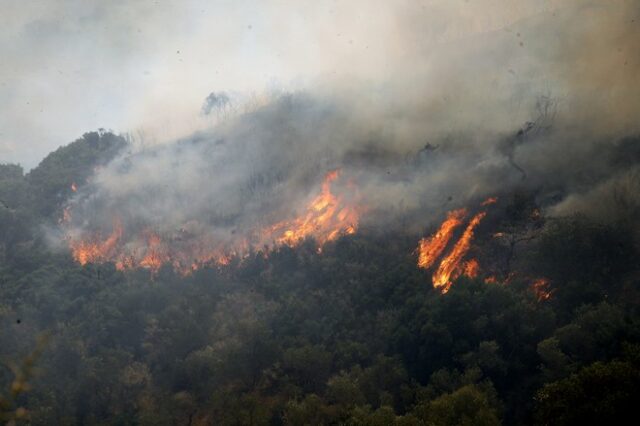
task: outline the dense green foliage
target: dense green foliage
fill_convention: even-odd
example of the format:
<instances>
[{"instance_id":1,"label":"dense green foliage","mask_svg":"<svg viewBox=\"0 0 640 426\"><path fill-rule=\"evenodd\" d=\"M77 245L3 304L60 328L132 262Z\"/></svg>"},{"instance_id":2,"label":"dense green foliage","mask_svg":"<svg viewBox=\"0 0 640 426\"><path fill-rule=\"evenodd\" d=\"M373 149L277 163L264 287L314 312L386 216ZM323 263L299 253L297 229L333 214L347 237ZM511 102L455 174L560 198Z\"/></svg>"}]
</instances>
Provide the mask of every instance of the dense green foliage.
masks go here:
<instances>
[{"instance_id":1,"label":"dense green foliage","mask_svg":"<svg viewBox=\"0 0 640 426\"><path fill-rule=\"evenodd\" d=\"M550 424L549 418L555 425L589 424L624 424L634 416L638 400L638 390L640 386L640 360L637 346L632 349L635 353L630 357L627 353L623 360L615 360L607 363L596 362L584 368L567 378L547 384L538 392L537 397L539 404L538 416L543 423Z\"/></svg>"},{"instance_id":2,"label":"dense green foliage","mask_svg":"<svg viewBox=\"0 0 640 426\"><path fill-rule=\"evenodd\" d=\"M181 424L276 425L280 424L417 425L572 424L619 418L631 410L640 393L640 313L638 309L638 251L629 229L621 225L599 224L577 216L534 224L522 212L536 207L524 192L509 195L501 219L485 226L509 230L512 242L501 246L494 239L478 237L474 250L488 253L496 271L510 278L503 284L460 278L444 296L431 289L429 274L417 268L414 248L418 237L367 231L329 243L319 255L312 240L293 249L285 247L267 255L259 252L225 267L205 267L184 278L167 267L154 276L144 270L119 272L111 264L78 266L65 250L53 250L42 241L39 224L53 221L73 182L83 183L95 166L108 161L125 142L111 134L87 134L84 139L54 152L26 177L18 166L0 165L0 359L7 363L29 359L29 371L5 367L0 373L3 392L0 409L5 419L20 417L34 424ZM531 289L531 276L544 276L550 279L552 298L540 302ZM31 355L41 335L49 336L38 358Z\"/></svg>"}]
</instances>

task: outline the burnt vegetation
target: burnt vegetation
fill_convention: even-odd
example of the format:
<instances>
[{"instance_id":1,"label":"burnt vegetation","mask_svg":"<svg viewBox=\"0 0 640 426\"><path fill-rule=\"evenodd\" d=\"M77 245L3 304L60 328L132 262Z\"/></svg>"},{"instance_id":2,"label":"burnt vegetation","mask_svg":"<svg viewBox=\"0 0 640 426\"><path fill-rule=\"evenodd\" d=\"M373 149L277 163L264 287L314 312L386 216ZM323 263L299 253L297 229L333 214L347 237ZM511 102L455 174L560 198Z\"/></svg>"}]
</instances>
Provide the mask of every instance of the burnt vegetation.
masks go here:
<instances>
[{"instance_id":1,"label":"burnt vegetation","mask_svg":"<svg viewBox=\"0 0 640 426\"><path fill-rule=\"evenodd\" d=\"M620 422L634 413L640 387L639 253L634 212L606 222L580 215L546 216L538 190L520 187L503 193L478 228L468 253L479 260L482 272L472 278L461 274L445 295L432 287L430 272L417 267L416 243L423 235L364 225L357 233L326 242L320 253L312 238L292 247L285 245L267 252L257 249L226 264L208 264L185 275L166 264L154 273L142 268L118 271L113 263L78 265L66 247L53 250L47 240L47 226L55 226L73 189L128 146L123 138L100 130L54 152L27 175L16 165L0 165L0 420L11 424L220 425L388 425L603 424ZM611 161L636 166L638 138L623 140ZM545 278L543 299L531 282Z\"/></svg>"}]
</instances>

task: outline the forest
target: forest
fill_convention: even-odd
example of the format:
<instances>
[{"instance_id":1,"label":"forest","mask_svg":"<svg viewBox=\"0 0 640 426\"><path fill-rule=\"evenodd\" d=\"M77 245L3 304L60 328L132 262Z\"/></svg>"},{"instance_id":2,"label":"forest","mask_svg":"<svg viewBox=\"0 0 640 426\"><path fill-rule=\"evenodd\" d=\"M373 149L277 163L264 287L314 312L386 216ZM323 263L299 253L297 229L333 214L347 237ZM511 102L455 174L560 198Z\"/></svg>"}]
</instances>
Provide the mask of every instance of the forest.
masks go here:
<instances>
[{"instance_id":1,"label":"forest","mask_svg":"<svg viewBox=\"0 0 640 426\"><path fill-rule=\"evenodd\" d=\"M430 272L418 266L417 241L435 232L443 216L417 233L397 227L366 224L321 244L310 235L298 243L253 249L222 262L209 262L185 274L170 266L121 268L112 261L79 263L67 247L52 248L50 230L59 225L67 201L93 174L129 148L127 139L100 129L54 151L29 173L13 163L0 166L0 421L8 424L61 425L519 425L623 424L634 415L640 396L640 250L637 237L637 206L616 206L629 213L606 221L578 213L548 215L535 188L518 184L502 191L477 228L469 252L478 258L485 272L454 277L446 293L432 286ZM620 140L611 160L633 165L640 161L640 138Z\"/></svg>"}]
</instances>

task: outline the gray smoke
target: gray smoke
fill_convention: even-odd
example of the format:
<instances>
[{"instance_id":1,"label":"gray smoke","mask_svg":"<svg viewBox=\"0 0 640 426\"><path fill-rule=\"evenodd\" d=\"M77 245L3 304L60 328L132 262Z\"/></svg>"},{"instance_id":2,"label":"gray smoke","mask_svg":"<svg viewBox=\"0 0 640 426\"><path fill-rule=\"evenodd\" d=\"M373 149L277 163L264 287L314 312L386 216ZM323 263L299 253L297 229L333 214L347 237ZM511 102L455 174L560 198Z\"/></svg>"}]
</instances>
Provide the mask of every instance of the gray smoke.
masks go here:
<instances>
[{"instance_id":1,"label":"gray smoke","mask_svg":"<svg viewBox=\"0 0 640 426\"><path fill-rule=\"evenodd\" d=\"M419 44L405 59L407 63L395 64L393 75L385 84L345 81L325 83L306 91L278 95L255 109L228 117L213 128L171 143L123 155L104 168L71 200L73 233L108 232L116 213L130 230L148 227L175 239L205 236L213 241L226 241L300 213L319 188L326 171L341 168L341 177L332 188L336 193L355 198L366 209L361 222L417 230L448 211L519 187L537 190L543 206L552 214L586 213L605 220L638 219L639 144L640 82L640 39L638 6L623 2L583 4L572 1L567 7L557 8L469 40L450 41L429 52L421 52ZM207 114L228 108L229 98L222 92L211 92L202 109ZM420 23L407 19L404 40L409 42L419 29Z\"/></svg>"}]
</instances>

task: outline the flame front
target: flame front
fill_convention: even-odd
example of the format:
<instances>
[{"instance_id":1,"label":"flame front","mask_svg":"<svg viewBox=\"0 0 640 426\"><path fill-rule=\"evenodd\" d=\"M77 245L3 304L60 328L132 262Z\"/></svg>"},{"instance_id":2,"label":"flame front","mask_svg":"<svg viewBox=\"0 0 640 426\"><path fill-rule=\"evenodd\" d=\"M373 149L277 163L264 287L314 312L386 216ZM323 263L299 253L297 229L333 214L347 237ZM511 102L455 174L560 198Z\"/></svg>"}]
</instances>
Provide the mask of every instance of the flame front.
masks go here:
<instances>
[{"instance_id":1,"label":"flame front","mask_svg":"<svg viewBox=\"0 0 640 426\"><path fill-rule=\"evenodd\" d=\"M307 207L304 214L294 219L280 222L266 229L264 233L266 237L274 240L276 244L294 246L308 236L313 236L320 245L336 239L343 234L352 234L356 232L359 216L357 207L345 203L342 197L334 195L331 191L331 184L339 177L339 170L328 172L323 181L320 194L313 199Z\"/></svg>"},{"instance_id":2,"label":"flame front","mask_svg":"<svg viewBox=\"0 0 640 426\"><path fill-rule=\"evenodd\" d=\"M252 247L257 249L281 245L295 246L307 237L313 237L320 246L343 235L354 234L358 226L360 208L354 204L352 200L331 192L331 185L341 175L339 170L328 172L322 183L320 193L310 201L300 216L278 222L259 230L251 230L230 240L216 241L213 237L197 232L187 232L183 227L178 235L155 232L149 227L138 233L129 234L118 219L114 220L113 229L110 235L103 239L99 233L79 236L71 231L71 208L65 208L60 223L68 231L66 238L74 259L82 265L93 263L113 262L118 270L122 270L141 267L156 272L165 264L170 264L177 271L186 274L208 263L228 265L233 257L245 255Z\"/></svg>"},{"instance_id":3,"label":"flame front","mask_svg":"<svg viewBox=\"0 0 640 426\"><path fill-rule=\"evenodd\" d=\"M418 267L425 269L429 269L436 261L445 249L453 235L455 229L462 224L462 222L467 213L465 209L460 209L448 213L447 219L441 225L437 232L428 238L423 238L419 241L418 252Z\"/></svg>"},{"instance_id":4,"label":"flame front","mask_svg":"<svg viewBox=\"0 0 640 426\"><path fill-rule=\"evenodd\" d=\"M69 243L72 250L73 258L82 265L89 263L97 263L110 260L115 254L118 243L122 236L123 230L120 220L116 219L113 224L113 231L103 242L99 238L95 238L88 240L82 240L76 241L70 238Z\"/></svg>"},{"instance_id":5,"label":"flame front","mask_svg":"<svg viewBox=\"0 0 640 426\"><path fill-rule=\"evenodd\" d=\"M168 253L168 249L159 236L149 231L147 238L146 252L139 265L144 268L148 268L154 271L159 270L162 265L170 261L171 257Z\"/></svg>"},{"instance_id":6,"label":"flame front","mask_svg":"<svg viewBox=\"0 0 640 426\"><path fill-rule=\"evenodd\" d=\"M480 263L475 259L463 261L470 248L475 229L486 215L486 211L482 211L474 216L469 222L463 233L449 253L441 259L439 265L432 275L433 286L443 293L448 291L453 281L462 275L475 279L480 273ZM435 265L448 245L454 234L456 228L462 224L467 212L465 208L449 212L446 219L432 236L428 238L423 238L419 241L417 250L418 254L418 268L428 269ZM481 206L488 206L497 203L497 197L490 197L481 203Z\"/></svg>"},{"instance_id":7,"label":"flame front","mask_svg":"<svg viewBox=\"0 0 640 426\"><path fill-rule=\"evenodd\" d=\"M467 226L463 234L451 251L441 262L438 268L432 278L433 284L435 288L440 288L442 293L446 293L449 289L451 285L451 275L460 267L460 263L469 250L471 241L473 237L475 229L486 215L486 212L480 212L473 217Z\"/></svg>"}]
</instances>

